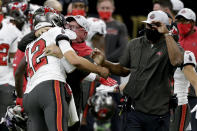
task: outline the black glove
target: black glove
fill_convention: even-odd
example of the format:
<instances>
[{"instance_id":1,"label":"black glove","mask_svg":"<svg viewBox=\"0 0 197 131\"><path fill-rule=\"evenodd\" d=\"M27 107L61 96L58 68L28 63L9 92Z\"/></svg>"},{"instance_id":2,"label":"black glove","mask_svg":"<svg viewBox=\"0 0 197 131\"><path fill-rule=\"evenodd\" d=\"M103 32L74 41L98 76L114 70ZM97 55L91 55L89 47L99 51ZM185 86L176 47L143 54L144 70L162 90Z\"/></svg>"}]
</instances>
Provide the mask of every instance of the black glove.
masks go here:
<instances>
[{"instance_id":1,"label":"black glove","mask_svg":"<svg viewBox=\"0 0 197 131\"><path fill-rule=\"evenodd\" d=\"M178 101L177 94L175 94L171 96L169 103L169 108L171 109L175 109L178 105Z\"/></svg>"}]
</instances>

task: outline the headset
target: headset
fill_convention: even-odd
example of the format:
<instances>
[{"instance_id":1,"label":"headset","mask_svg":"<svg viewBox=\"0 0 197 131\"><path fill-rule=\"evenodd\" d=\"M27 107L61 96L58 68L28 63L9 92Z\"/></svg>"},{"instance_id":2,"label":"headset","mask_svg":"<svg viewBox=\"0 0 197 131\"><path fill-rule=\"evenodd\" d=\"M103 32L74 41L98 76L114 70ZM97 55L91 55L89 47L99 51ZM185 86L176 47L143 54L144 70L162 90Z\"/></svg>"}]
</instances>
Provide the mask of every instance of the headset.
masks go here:
<instances>
[{"instance_id":1,"label":"headset","mask_svg":"<svg viewBox=\"0 0 197 131\"><path fill-rule=\"evenodd\" d=\"M53 26L57 26L62 27L64 26L64 19L62 15L57 12L57 11L52 8L46 7L42 7L38 9L34 12L33 17L33 25L35 29L36 25L37 27L39 23L49 23Z\"/></svg>"},{"instance_id":2,"label":"headset","mask_svg":"<svg viewBox=\"0 0 197 131\"><path fill-rule=\"evenodd\" d=\"M110 119L113 115L115 111L115 106L116 106L114 101L113 100L111 96L106 93L102 93L98 92L96 94L89 99L89 104L91 108L90 107L91 111L91 112L96 119L96 120L101 121L106 121L110 120Z\"/></svg>"}]
</instances>

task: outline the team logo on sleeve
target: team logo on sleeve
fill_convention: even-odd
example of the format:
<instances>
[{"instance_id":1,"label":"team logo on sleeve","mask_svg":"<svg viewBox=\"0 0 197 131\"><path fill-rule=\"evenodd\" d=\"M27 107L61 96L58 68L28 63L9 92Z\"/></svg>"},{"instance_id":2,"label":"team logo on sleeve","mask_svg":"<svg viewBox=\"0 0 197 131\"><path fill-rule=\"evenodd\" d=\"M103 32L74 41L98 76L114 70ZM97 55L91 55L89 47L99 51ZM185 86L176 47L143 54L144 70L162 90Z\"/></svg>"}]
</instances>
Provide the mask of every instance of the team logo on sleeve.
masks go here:
<instances>
[{"instance_id":1,"label":"team logo on sleeve","mask_svg":"<svg viewBox=\"0 0 197 131\"><path fill-rule=\"evenodd\" d=\"M150 19L154 19L155 18L155 14L151 14L153 15L150 15Z\"/></svg>"},{"instance_id":2,"label":"team logo on sleeve","mask_svg":"<svg viewBox=\"0 0 197 131\"><path fill-rule=\"evenodd\" d=\"M183 14L187 12L184 10L181 11L182 15Z\"/></svg>"},{"instance_id":3,"label":"team logo on sleeve","mask_svg":"<svg viewBox=\"0 0 197 131\"><path fill-rule=\"evenodd\" d=\"M160 51L159 50L156 54L159 56L161 56L163 53Z\"/></svg>"},{"instance_id":4,"label":"team logo on sleeve","mask_svg":"<svg viewBox=\"0 0 197 131\"><path fill-rule=\"evenodd\" d=\"M189 60L192 61L192 58L189 54Z\"/></svg>"}]
</instances>

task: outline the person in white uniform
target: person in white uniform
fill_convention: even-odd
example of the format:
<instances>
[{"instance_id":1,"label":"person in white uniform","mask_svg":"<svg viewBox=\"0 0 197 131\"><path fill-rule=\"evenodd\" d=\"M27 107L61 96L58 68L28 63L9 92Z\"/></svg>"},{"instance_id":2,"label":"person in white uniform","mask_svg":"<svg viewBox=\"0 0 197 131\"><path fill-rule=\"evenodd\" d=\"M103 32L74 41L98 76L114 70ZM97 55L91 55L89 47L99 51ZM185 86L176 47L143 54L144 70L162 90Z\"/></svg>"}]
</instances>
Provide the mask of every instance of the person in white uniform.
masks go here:
<instances>
[{"instance_id":1,"label":"person in white uniform","mask_svg":"<svg viewBox=\"0 0 197 131\"><path fill-rule=\"evenodd\" d=\"M14 87L15 84L13 80L13 71L12 66L13 58L17 49L17 45L18 39L21 34L20 32L13 24L9 23L1 22L0 25L0 118L4 116L6 112L8 106L12 105L14 101L13 95ZM0 129L1 131L1 126Z\"/></svg>"}]
</instances>

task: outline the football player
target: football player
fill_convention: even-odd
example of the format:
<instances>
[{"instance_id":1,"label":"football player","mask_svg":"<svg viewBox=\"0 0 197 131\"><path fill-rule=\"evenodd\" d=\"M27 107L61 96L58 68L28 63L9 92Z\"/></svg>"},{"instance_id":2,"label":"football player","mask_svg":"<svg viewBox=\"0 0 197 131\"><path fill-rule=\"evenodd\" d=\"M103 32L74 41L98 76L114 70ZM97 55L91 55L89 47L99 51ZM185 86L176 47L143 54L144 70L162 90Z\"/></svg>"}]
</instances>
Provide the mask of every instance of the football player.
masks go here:
<instances>
[{"instance_id":1,"label":"football player","mask_svg":"<svg viewBox=\"0 0 197 131\"><path fill-rule=\"evenodd\" d=\"M21 34L21 33L13 24L0 21L0 118L4 116L6 112L7 108L7 106L14 104L13 101L14 100L13 96L14 86L15 85L13 77L13 72L12 65L14 56L17 49L17 44L19 37ZM3 130L1 127L0 128L0 130Z\"/></svg>"},{"instance_id":2,"label":"football player","mask_svg":"<svg viewBox=\"0 0 197 131\"><path fill-rule=\"evenodd\" d=\"M184 66L183 71L185 76L189 81L194 88L195 90L196 95L197 93L197 75L195 70L196 64L196 60L194 54L190 51L186 51L184 55ZM194 106L192 110L191 108L191 113L196 112L195 119L197 119L197 106Z\"/></svg>"},{"instance_id":3,"label":"football player","mask_svg":"<svg viewBox=\"0 0 197 131\"><path fill-rule=\"evenodd\" d=\"M190 51L185 51L184 54L184 61L183 68L179 67L176 70L174 74L174 93L178 99L178 106L175 110L174 115L174 117L172 117L171 128L170 130L172 131L177 130L183 131L186 130L191 129L190 120L191 119L190 112L190 108L188 104L188 90L189 92L190 81L185 77L184 72L185 66L190 65L191 65L195 66L196 64L195 58L194 54Z\"/></svg>"}]
</instances>

